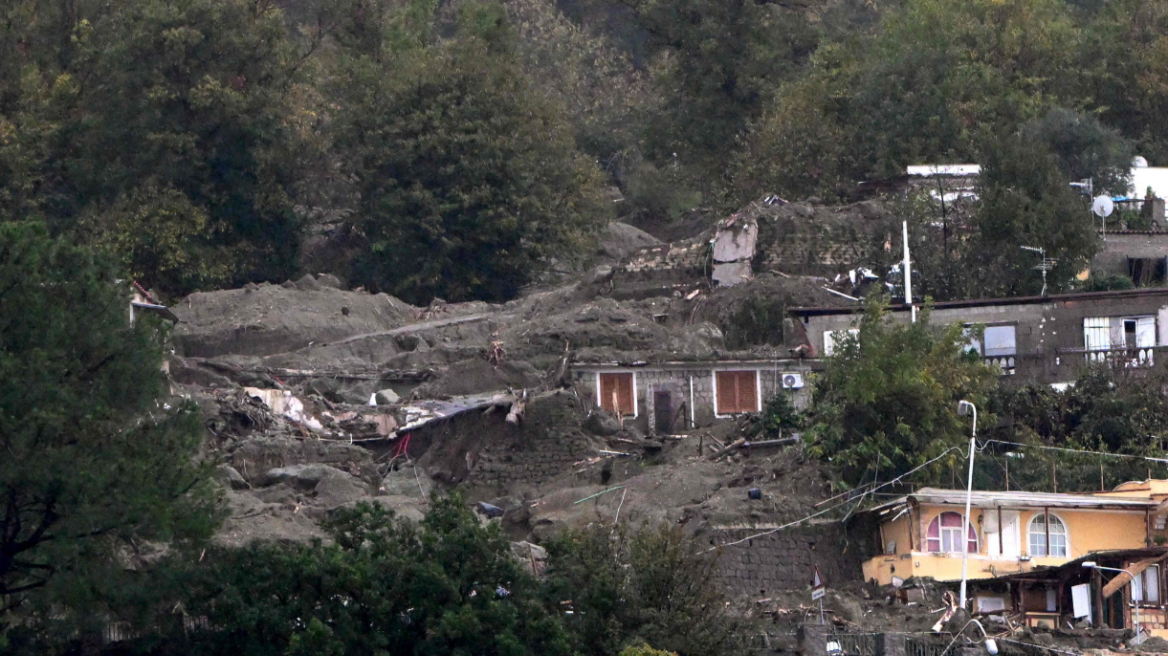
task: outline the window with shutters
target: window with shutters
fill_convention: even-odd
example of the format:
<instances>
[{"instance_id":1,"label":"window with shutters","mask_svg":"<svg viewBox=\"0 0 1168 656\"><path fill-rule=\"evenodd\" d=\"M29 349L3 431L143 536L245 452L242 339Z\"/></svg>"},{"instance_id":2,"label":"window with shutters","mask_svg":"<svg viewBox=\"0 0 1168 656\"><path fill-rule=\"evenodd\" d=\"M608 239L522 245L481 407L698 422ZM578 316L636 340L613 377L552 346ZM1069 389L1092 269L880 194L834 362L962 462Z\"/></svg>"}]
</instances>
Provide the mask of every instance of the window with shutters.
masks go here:
<instances>
[{"instance_id":1,"label":"window with shutters","mask_svg":"<svg viewBox=\"0 0 1168 656\"><path fill-rule=\"evenodd\" d=\"M744 371L721 371L715 372L715 413L720 415L755 412L759 411L758 389L757 385L758 379L757 371L752 370Z\"/></svg>"},{"instance_id":2,"label":"window with shutters","mask_svg":"<svg viewBox=\"0 0 1168 656\"><path fill-rule=\"evenodd\" d=\"M598 382L599 404L602 409L608 412L625 416L636 416L635 383L635 374L631 372L623 373L600 373Z\"/></svg>"}]
</instances>

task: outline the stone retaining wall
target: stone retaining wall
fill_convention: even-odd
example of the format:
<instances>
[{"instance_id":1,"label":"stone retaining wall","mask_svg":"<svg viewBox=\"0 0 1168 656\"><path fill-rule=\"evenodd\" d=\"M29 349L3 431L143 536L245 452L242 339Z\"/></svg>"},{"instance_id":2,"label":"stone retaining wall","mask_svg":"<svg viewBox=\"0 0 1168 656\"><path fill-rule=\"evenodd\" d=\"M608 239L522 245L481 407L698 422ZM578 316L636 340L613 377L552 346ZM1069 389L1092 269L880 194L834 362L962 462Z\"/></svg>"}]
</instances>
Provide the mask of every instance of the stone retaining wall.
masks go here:
<instances>
[{"instance_id":1,"label":"stone retaining wall","mask_svg":"<svg viewBox=\"0 0 1168 656\"><path fill-rule=\"evenodd\" d=\"M749 598L764 598L776 590L809 590L815 568L818 567L828 586L849 582L862 581L862 561L864 550L856 535L847 531L839 523L784 530L737 545L724 548L719 564L719 574L731 595ZM762 531L755 529L736 529L715 532L716 542L733 541Z\"/></svg>"}]
</instances>

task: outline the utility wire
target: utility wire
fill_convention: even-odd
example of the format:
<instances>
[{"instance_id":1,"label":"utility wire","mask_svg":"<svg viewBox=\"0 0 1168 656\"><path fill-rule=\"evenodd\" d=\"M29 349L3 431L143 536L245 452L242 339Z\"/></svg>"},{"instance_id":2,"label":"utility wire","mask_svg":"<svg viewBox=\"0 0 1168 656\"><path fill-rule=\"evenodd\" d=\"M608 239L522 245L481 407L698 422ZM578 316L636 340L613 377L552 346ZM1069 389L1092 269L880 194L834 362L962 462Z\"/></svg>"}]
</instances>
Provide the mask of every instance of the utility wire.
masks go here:
<instances>
[{"instance_id":1,"label":"utility wire","mask_svg":"<svg viewBox=\"0 0 1168 656\"><path fill-rule=\"evenodd\" d=\"M1023 448L1030 448L1080 454L1142 460L1164 464L1168 464L1168 458L1160 458L1156 457L1114 453L1049 446L1037 444L1025 444L993 439L985 440L983 448L978 449L980 453L985 447L992 443Z\"/></svg>"},{"instance_id":2,"label":"utility wire","mask_svg":"<svg viewBox=\"0 0 1168 656\"><path fill-rule=\"evenodd\" d=\"M767 536L814 519L851 502L851 499L844 499L843 501L806 517L793 521L778 527L737 540L719 545L706 550L708 552L719 548L733 546L758 538ZM861 497L871 494L882 488L892 485L943 458L953 451L963 452L962 448L954 446L949 448L934 458L884 483L870 488L861 495Z\"/></svg>"}]
</instances>

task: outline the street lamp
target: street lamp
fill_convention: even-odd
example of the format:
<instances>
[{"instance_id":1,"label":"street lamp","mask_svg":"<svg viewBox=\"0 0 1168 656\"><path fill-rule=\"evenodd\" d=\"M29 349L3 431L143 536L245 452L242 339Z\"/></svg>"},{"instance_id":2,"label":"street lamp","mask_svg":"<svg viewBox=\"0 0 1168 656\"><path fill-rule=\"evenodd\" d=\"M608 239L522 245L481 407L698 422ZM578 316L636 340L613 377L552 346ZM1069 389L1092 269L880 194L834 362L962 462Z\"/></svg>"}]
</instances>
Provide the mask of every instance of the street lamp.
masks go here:
<instances>
[{"instance_id":1,"label":"street lamp","mask_svg":"<svg viewBox=\"0 0 1168 656\"><path fill-rule=\"evenodd\" d=\"M1135 599L1134 588L1135 576L1129 571L1125 569L1100 566L1094 561L1086 561L1081 564L1085 568L1117 572L1127 574L1130 578L1130 583L1133 587L1133 592L1132 596L1134 611L1135 636L1133 639L1133 644L1139 644L1140 640L1139 601Z\"/></svg>"},{"instance_id":2,"label":"street lamp","mask_svg":"<svg viewBox=\"0 0 1168 656\"><path fill-rule=\"evenodd\" d=\"M959 603L961 608L965 610L967 589L968 543L968 532L971 525L970 519L971 507L972 481L976 441L977 412L975 404L961 399L958 406L958 414L963 417L972 413L972 431L969 452L969 461L966 504L964 519L965 524L962 531L962 574Z\"/></svg>"}]
</instances>

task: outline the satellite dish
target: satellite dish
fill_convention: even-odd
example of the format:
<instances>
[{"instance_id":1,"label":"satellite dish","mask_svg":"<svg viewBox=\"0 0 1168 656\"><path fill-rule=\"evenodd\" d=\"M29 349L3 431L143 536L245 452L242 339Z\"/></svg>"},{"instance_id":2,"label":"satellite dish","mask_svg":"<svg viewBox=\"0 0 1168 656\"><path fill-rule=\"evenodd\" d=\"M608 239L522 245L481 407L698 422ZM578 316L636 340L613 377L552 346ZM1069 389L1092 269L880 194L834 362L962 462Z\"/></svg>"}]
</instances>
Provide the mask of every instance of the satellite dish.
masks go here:
<instances>
[{"instance_id":1,"label":"satellite dish","mask_svg":"<svg viewBox=\"0 0 1168 656\"><path fill-rule=\"evenodd\" d=\"M1093 202L1092 209L1093 213L1101 217L1107 217L1114 211L1114 204L1111 198L1104 195L1102 195L1095 198Z\"/></svg>"}]
</instances>

